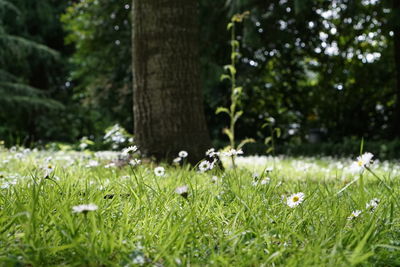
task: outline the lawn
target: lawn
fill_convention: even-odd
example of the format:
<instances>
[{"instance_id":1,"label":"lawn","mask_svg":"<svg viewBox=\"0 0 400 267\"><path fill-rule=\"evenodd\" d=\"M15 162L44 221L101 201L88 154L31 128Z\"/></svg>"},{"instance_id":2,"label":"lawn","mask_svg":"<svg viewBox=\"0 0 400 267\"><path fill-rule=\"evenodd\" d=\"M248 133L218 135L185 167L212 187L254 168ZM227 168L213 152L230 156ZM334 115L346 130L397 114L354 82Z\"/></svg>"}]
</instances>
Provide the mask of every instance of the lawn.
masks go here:
<instances>
[{"instance_id":1,"label":"lawn","mask_svg":"<svg viewBox=\"0 0 400 267\"><path fill-rule=\"evenodd\" d=\"M350 266L400 266L400 261L399 164L395 162L381 162L377 159L361 168L362 173L351 171L350 167L355 159L270 157L264 156L237 157L237 169L229 168L230 159L221 157L226 170L216 167L207 171L204 165L194 167L184 164L184 157L179 163L170 165L131 161L117 152L58 152L0 148L0 261L2 266Z\"/></svg>"}]
</instances>

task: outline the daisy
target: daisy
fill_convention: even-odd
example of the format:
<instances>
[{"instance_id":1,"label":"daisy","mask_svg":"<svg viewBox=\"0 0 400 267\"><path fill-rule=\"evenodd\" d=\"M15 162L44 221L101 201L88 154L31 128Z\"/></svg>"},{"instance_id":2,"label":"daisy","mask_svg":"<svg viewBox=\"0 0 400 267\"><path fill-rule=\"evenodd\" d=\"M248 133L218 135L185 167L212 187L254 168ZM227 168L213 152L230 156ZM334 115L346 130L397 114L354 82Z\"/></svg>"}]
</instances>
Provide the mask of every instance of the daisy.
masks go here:
<instances>
[{"instance_id":1,"label":"daisy","mask_svg":"<svg viewBox=\"0 0 400 267\"><path fill-rule=\"evenodd\" d=\"M348 218L346 219L351 220L352 220L358 217L362 212L361 210L355 210L355 212L354 210Z\"/></svg>"},{"instance_id":2,"label":"daisy","mask_svg":"<svg viewBox=\"0 0 400 267\"><path fill-rule=\"evenodd\" d=\"M293 194L287 198L287 205L291 208L293 208L297 206L303 202L305 197L304 193L300 192L299 193Z\"/></svg>"},{"instance_id":3,"label":"daisy","mask_svg":"<svg viewBox=\"0 0 400 267\"><path fill-rule=\"evenodd\" d=\"M370 211L370 212L374 212L377 207L378 207L380 200L376 198L372 199L369 203L366 204L366 209Z\"/></svg>"},{"instance_id":4,"label":"daisy","mask_svg":"<svg viewBox=\"0 0 400 267\"><path fill-rule=\"evenodd\" d=\"M356 161L351 164L350 169L352 172L361 172L372 163L373 154L368 152L367 152L362 155L358 157Z\"/></svg>"},{"instance_id":5,"label":"daisy","mask_svg":"<svg viewBox=\"0 0 400 267\"><path fill-rule=\"evenodd\" d=\"M188 186L186 185L178 187L175 189L175 193L176 193L180 195L185 198L189 197L188 196Z\"/></svg>"},{"instance_id":6,"label":"daisy","mask_svg":"<svg viewBox=\"0 0 400 267\"><path fill-rule=\"evenodd\" d=\"M73 206L72 208L72 212L75 213L82 213L86 214L90 211L94 211L98 209L98 206L94 204L81 204L83 205Z\"/></svg>"},{"instance_id":7,"label":"daisy","mask_svg":"<svg viewBox=\"0 0 400 267\"><path fill-rule=\"evenodd\" d=\"M180 151L178 155L179 155L180 158L186 158L188 156L188 152L183 150L181 151Z\"/></svg>"},{"instance_id":8,"label":"daisy","mask_svg":"<svg viewBox=\"0 0 400 267\"><path fill-rule=\"evenodd\" d=\"M137 159L133 159L129 161L129 163L131 166L135 166L140 165L141 161L142 160Z\"/></svg>"},{"instance_id":9,"label":"daisy","mask_svg":"<svg viewBox=\"0 0 400 267\"><path fill-rule=\"evenodd\" d=\"M262 180L261 180L260 184L262 185L269 184L270 183L270 179L271 178L267 177L265 178Z\"/></svg>"},{"instance_id":10,"label":"daisy","mask_svg":"<svg viewBox=\"0 0 400 267\"><path fill-rule=\"evenodd\" d=\"M219 152L216 152L214 148L210 148L210 149L206 151L206 156L211 157L219 156Z\"/></svg>"},{"instance_id":11,"label":"daisy","mask_svg":"<svg viewBox=\"0 0 400 267\"><path fill-rule=\"evenodd\" d=\"M210 169L211 165L209 161L205 160L201 162L198 167L199 167L199 171L202 172L204 172Z\"/></svg>"},{"instance_id":12,"label":"daisy","mask_svg":"<svg viewBox=\"0 0 400 267\"><path fill-rule=\"evenodd\" d=\"M156 167L154 170L155 175L160 177L165 175L165 171L164 167L158 166L160 167Z\"/></svg>"},{"instance_id":13,"label":"daisy","mask_svg":"<svg viewBox=\"0 0 400 267\"><path fill-rule=\"evenodd\" d=\"M173 162L174 163L178 163L183 159L180 157L178 157L174 159Z\"/></svg>"},{"instance_id":14,"label":"daisy","mask_svg":"<svg viewBox=\"0 0 400 267\"><path fill-rule=\"evenodd\" d=\"M268 167L265 169L265 173L266 171L268 173L273 171L273 167Z\"/></svg>"},{"instance_id":15,"label":"daisy","mask_svg":"<svg viewBox=\"0 0 400 267\"><path fill-rule=\"evenodd\" d=\"M131 153L129 152L136 152L138 148L136 147L138 146L130 146L128 147L123 149L122 152L123 155L127 155Z\"/></svg>"},{"instance_id":16,"label":"daisy","mask_svg":"<svg viewBox=\"0 0 400 267\"><path fill-rule=\"evenodd\" d=\"M213 183L217 183L219 178L216 176L212 176L211 181Z\"/></svg>"},{"instance_id":17,"label":"daisy","mask_svg":"<svg viewBox=\"0 0 400 267\"><path fill-rule=\"evenodd\" d=\"M44 176L45 178L49 177L51 173L55 170L55 167L53 165L49 163L50 164L48 164L43 168L45 173Z\"/></svg>"}]
</instances>

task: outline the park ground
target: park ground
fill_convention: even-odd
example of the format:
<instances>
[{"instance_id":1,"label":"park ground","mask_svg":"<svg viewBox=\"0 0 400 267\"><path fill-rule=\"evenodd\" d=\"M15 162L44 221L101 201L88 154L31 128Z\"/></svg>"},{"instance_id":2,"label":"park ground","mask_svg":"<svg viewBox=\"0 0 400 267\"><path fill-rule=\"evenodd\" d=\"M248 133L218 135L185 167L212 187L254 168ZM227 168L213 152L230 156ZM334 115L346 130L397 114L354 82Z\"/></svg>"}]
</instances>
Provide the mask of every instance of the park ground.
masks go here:
<instances>
[{"instance_id":1,"label":"park ground","mask_svg":"<svg viewBox=\"0 0 400 267\"><path fill-rule=\"evenodd\" d=\"M351 159L323 157L293 158L282 156L252 156L236 158L237 169L230 168L230 159L223 156L224 170L201 163L193 167L185 164L185 157L171 165L146 162L127 153L107 152L42 151L18 148L0 150L0 261L3 266L400 266L399 164L395 161L376 161L360 162L366 158ZM353 166L361 167L355 172Z\"/></svg>"}]
</instances>

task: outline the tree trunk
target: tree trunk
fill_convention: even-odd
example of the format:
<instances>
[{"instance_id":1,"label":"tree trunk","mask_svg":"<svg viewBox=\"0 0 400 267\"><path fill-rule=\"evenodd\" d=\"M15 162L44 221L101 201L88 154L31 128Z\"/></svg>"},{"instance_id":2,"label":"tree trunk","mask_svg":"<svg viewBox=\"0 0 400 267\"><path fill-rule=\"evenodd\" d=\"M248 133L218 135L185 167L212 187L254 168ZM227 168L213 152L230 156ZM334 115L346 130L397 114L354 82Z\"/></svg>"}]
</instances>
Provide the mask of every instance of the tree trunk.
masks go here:
<instances>
[{"instance_id":1,"label":"tree trunk","mask_svg":"<svg viewBox=\"0 0 400 267\"><path fill-rule=\"evenodd\" d=\"M197 0L132 0L133 26L132 40L133 50L133 79L134 89L133 93L134 129L136 142L145 156L154 156L158 159L173 159L181 149L189 152L189 162L195 162L203 158L205 152L210 146L210 142L203 107L203 99L200 84L198 45L198 31Z\"/></svg>"},{"instance_id":2,"label":"tree trunk","mask_svg":"<svg viewBox=\"0 0 400 267\"><path fill-rule=\"evenodd\" d=\"M393 31L394 35L394 48L395 70L395 92L396 98L394 114L394 119L392 124L393 130L393 137L398 138L400 137L400 1L396 0L393 0L393 10L395 14L395 19Z\"/></svg>"}]
</instances>

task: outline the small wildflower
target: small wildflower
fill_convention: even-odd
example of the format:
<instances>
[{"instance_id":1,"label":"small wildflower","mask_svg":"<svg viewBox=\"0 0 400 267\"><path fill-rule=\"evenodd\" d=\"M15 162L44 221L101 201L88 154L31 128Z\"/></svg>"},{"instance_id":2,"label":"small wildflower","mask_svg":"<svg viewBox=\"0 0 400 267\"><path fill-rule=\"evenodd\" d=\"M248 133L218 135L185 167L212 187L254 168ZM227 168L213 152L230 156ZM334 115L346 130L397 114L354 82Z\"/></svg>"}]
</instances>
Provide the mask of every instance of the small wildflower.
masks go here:
<instances>
[{"instance_id":1,"label":"small wildflower","mask_svg":"<svg viewBox=\"0 0 400 267\"><path fill-rule=\"evenodd\" d=\"M122 152L123 155L127 155L131 153L129 152L133 152L133 153L137 151L138 147L137 149L137 146L130 146L128 147L123 149Z\"/></svg>"},{"instance_id":2,"label":"small wildflower","mask_svg":"<svg viewBox=\"0 0 400 267\"><path fill-rule=\"evenodd\" d=\"M202 161L199 165L199 170L200 172L204 172L210 169L211 165L209 161L206 160Z\"/></svg>"},{"instance_id":3,"label":"small wildflower","mask_svg":"<svg viewBox=\"0 0 400 267\"><path fill-rule=\"evenodd\" d=\"M141 160L137 159L133 159L129 161L129 164L132 166L136 166L141 164Z\"/></svg>"},{"instance_id":4,"label":"small wildflower","mask_svg":"<svg viewBox=\"0 0 400 267\"><path fill-rule=\"evenodd\" d=\"M181 162L182 158L180 157L178 157L174 159L173 162L173 163L177 164L177 163Z\"/></svg>"},{"instance_id":5,"label":"small wildflower","mask_svg":"<svg viewBox=\"0 0 400 267\"><path fill-rule=\"evenodd\" d=\"M287 198L287 205L292 208L296 207L304 201L304 197L305 197L304 193L300 192L299 193L293 194Z\"/></svg>"},{"instance_id":6,"label":"small wildflower","mask_svg":"<svg viewBox=\"0 0 400 267\"><path fill-rule=\"evenodd\" d=\"M219 179L217 176L212 176L211 181L213 183L217 183Z\"/></svg>"},{"instance_id":7,"label":"small wildflower","mask_svg":"<svg viewBox=\"0 0 400 267\"><path fill-rule=\"evenodd\" d=\"M178 155L179 155L180 158L186 158L188 156L188 152L186 151L180 151Z\"/></svg>"},{"instance_id":8,"label":"small wildflower","mask_svg":"<svg viewBox=\"0 0 400 267\"><path fill-rule=\"evenodd\" d=\"M155 175L160 177L165 175L165 171L164 167L158 166L160 167L156 167L154 170Z\"/></svg>"},{"instance_id":9,"label":"small wildflower","mask_svg":"<svg viewBox=\"0 0 400 267\"><path fill-rule=\"evenodd\" d=\"M274 168L272 167L267 167L265 170L265 172L270 173L268 172L272 172Z\"/></svg>"},{"instance_id":10,"label":"small wildflower","mask_svg":"<svg viewBox=\"0 0 400 267\"><path fill-rule=\"evenodd\" d=\"M352 164L350 167L351 172L361 172L372 163L373 154L368 152L367 152L362 155L358 157L356 161L352 163Z\"/></svg>"},{"instance_id":11,"label":"small wildflower","mask_svg":"<svg viewBox=\"0 0 400 267\"><path fill-rule=\"evenodd\" d=\"M346 219L351 220L352 220L358 217L362 212L361 210L355 210L355 212L354 210L348 218Z\"/></svg>"},{"instance_id":12,"label":"small wildflower","mask_svg":"<svg viewBox=\"0 0 400 267\"><path fill-rule=\"evenodd\" d=\"M180 195L186 199L188 196L188 186L184 185L184 186L177 187L175 190L175 194L176 193Z\"/></svg>"},{"instance_id":13,"label":"small wildflower","mask_svg":"<svg viewBox=\"0 0 400 267\"><path fill-rule=\"evenodd\" d=\"M267 177L265 178L262 180L261 180L260 184L262 185L269 184L270 183L270 179L271 178Z\"/></svg>"},{"instance_id":14,"label":"small wildflower","mask_svg":"<svg viewBox=\"0 0 400 267\"><path fill-rule=\"evenodd\" d=\"M211 157L219 156L219 152L216 152L214 148L210 148L210 149L206 151L206 156Z\"/></svg>"},{"instance_id":15,"label":"small wildflower","mask_svg":"<svg viewBox=\"0 0 400 267\"><path fill-rule=\"evenodd\" d=\"M72 208L72 212L75 213L82 213L86 214L90 211L94 211L98 209L98 206L94 204L81 204L83 205L73 206Z\"/></svg>"},{"instance_id":16,"label":"small wildflower","mask_svg":"<svg viewBox=\"0 0 400 267\"><path fill-rule=\"evenodd\" d=\"M376 198L375 198L371 200L370 201L370 202L366 204L366 210L370 211L371 213L375 211L375 210L378 206L380 202L380 200Z\"/></svg>"},{"instance_id":17,"label":"small wildflower","mask_svg":"<svg viewBox=\"0 0 400 267\"><path fill-rule=\"evenodd\" d=\"M213 169L215 166L215 165L218 161L217 157L216 159L215 157L212 162L210 164L209 170Z\"/></svg>"},{"instance_id":18,"label":"small wildflower","mask_svg":"<svg viewBox=\"0 0 400 267\"><path fill-rule=\"evenodd\" d=\"M55 167L51 164L50 163L48 164L43 168L45 173L44 176L46 178L48 178L50 175L55 169Z\"/></svg>"}]
</instances>

